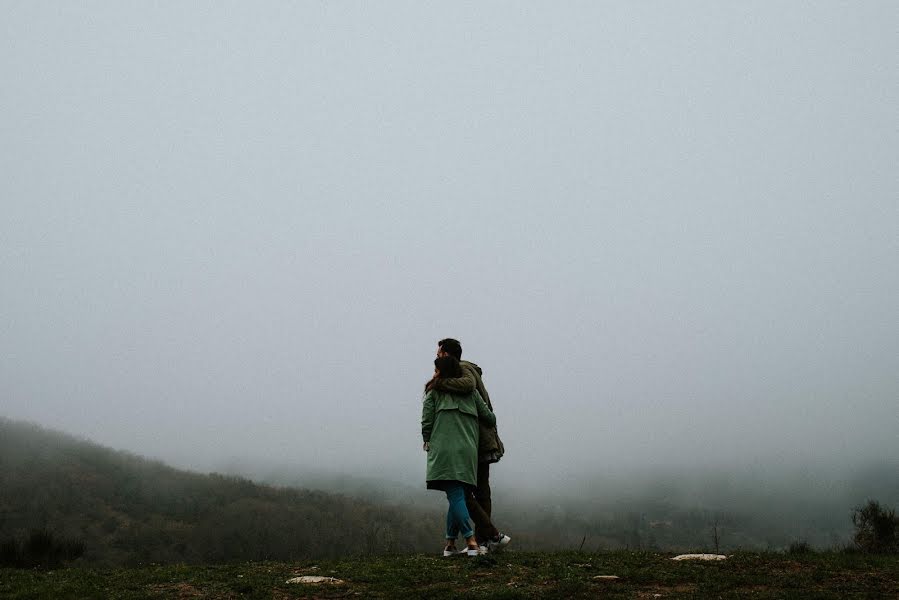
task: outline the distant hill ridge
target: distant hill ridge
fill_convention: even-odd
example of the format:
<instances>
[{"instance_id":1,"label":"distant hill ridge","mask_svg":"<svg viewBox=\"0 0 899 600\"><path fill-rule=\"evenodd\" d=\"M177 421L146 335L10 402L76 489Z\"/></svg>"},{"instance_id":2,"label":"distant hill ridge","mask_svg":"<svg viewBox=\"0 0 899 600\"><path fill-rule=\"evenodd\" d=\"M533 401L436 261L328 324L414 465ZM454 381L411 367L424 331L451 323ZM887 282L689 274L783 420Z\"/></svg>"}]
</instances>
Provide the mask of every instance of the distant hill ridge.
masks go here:
<instances>
[{"instance_id":1,"label":"distant hill ridge","mask_svg":"<svg viewBox=\"0 0 899 600\"><path fill-rule=\"evenodd\" d=\"M22 541L37 529L85 546L82 562L113 565L174 562L197 563L339 557L390 552L435 552L442 544L443 500L435 494L393 482L335 477L290 472L289 465L281 465L265 476L265 465L248 465L244 473L266 477L273 485L258 484L242 477L189 472L35 425L0 418L0 557L8 540ZM601 549L631 548L685 552L714 550L720 533L721 550L786 548L798 540L819 548L838 547L849 541L851 533L850 510L871 497L887 507L899 506L898 463L892 458L857 465L851 471L831 469L796 474L765 467L752 472L685 470L596 479L587 472L580 483L565 487L546 485L544 497L517 493L500 484L494 490L497 524L514 537L514 550ZM329 491L311 491L303 487L315 487Z\"/></svg>"},{"instance_id":2,"label":"distant hill ridge","mask_svg":"<svg viewBox=\"0 0 899 600\"><path fill-rule=\"evenodd\" d=\"M110 564L129 564L159 562L217 562L235 560L280 560L400 551L420 551L433 545L435 517L419 511L401 510L325 492L260 485L243 478L187 472L126 452L113 450L79 438L32 424L0 418L0 540L23 537L37 528L86 543L83 561Z\"/></svg>"}]
</instances>

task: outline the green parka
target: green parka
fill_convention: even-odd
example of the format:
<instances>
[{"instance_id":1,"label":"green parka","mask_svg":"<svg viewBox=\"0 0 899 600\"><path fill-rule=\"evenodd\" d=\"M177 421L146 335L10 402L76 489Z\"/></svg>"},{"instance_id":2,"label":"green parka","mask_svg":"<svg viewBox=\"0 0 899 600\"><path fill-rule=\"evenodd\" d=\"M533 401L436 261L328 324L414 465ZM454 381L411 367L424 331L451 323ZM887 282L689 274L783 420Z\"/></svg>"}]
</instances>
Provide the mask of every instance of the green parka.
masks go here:
<instances>
[{"instance_id":1,"label":"green parka","mask_svg":"<svg viewBox=\"0 0 899 600\"><path fill-rule=\"evenodd\" d=\"M456 481L475 486L477 477L479 422L495 425L495 416L476 390L467 394L452 394L434 389L427 392L423 399L421 424L423 441L429 443L426 477L428 488L443 489L442 482Z\"/></svg>"},{"instance_id":2,"label":"green parka","mask_svg":"<svg viewBox=\"0 0 899 600\"><path fill-rule=\"evenodd\" d=\"M489 409L493 412L493 406L482 379L482 370L477 364L464 360L459 362L462 370L462 376L458 378L442 378L435 381L435 389L454 394L468 394L476 390L480 395ZM489 424L485 422L480 422L479 443L479 461L493 463L499 461L504 454L504 446L500 438L494 422Z\"/></svg>"}]
</instances>

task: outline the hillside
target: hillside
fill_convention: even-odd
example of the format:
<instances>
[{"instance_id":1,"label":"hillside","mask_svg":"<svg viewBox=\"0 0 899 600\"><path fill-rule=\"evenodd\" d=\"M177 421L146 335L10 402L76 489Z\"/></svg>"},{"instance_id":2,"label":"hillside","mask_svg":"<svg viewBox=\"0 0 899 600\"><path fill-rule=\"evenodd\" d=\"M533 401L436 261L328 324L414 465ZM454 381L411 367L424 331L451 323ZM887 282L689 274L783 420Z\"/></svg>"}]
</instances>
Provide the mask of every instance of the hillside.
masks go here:
<instances>
[{"instance_id":1,"label":"hillside","mask_svg":"<svg viewBox=\"0 0 899 600\"><path fill-rule=\"evenodd\" d=\"M241 475L206 475L185 471L30 424L0 419L0 543L23 540L35 530L48 531L58 538L85 544L80 564L121 565L182 562L194 564L252 560L292 560L405 552L431 552L440 544L444 502L436 493L373 480L283 472L246 471ZM870 496L894 507L899 499L894 464L884 463L839 481L816 474L775 485L769 479L733 476L727 480L696 472L658 474L651 477L585 482L572 489L548 489L543 498L518 494L502 485L494 486L497 523L513 535L515 550L591 550L712 551L720 541L720 551L784 549L798 540L818 549L843 547L851 538L850 510ZM261 472L268 482L250 481Z\"/></svg>"},{"instance_id":2,"label":"hillside","mask_svg":"<svg viewBox=\"0 0 899 600\"><path fill-rule=\"evenodd\" d=\"M35 529L50 531L55 536L85 542L84 563L126 564L172 562L216 562L236 560L279 560L402 551L420 551L433 545L434 529L441 516L388 507L325 492L260 485L242 478L186 472L132 454L116 451L62 433L0 418L0 540L20 539Z\"/></svg>"}]
</instances>

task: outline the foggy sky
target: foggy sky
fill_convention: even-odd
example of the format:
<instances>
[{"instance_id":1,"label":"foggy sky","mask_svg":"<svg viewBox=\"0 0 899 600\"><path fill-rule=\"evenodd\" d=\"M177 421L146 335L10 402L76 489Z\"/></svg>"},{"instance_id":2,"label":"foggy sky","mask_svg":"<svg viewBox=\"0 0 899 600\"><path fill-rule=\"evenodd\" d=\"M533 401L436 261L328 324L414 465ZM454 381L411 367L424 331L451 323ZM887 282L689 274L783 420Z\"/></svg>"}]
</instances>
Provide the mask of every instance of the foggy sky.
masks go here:
<instances>
[{"instance_id":1,"label":"foggy sky","mask_svg":"<svg viewBox=\"0 0 899 600\"><path fill-rule=\"evenodd\" d=\"M644 465L824 462L899 455L899 71L899 10L895 2L687 2L453 3L3 2L0 10L0 415L28 420L201 470L236 457L418 481L425 475L419 423L422 385L431 373L436 340L450 336L462 340L465 357L482 365L507 452L494 477L540 484Z\"/></svg>"}]
</instances>

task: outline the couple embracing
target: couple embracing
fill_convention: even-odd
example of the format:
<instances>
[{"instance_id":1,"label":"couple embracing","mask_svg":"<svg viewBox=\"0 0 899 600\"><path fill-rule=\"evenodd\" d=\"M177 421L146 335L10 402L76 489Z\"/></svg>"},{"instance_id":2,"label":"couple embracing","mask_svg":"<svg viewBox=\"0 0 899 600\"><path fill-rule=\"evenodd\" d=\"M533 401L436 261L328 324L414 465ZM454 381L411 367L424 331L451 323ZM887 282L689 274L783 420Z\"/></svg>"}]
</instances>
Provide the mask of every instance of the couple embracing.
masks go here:
<instances>
[{"instance_id":1,"label":"couple embracing","mask_svg":"<svg viewBox=\"0 0 899 600\"><path fill-rule=\"evenodd\" d=\"M491 521L492 506L489 479L490 464L498 462L505 451L497 433L496 420L488 394L481 378L481 369L473 363L461 360L462 348L458 340L447 338L438 342L434 376L426 383L421 420L424 449L427 453L427 488L445 491L448 502L444 556L457 555L456 538L461 534L466 542L466 549L461 551L469 556L498 551L511 541L510 537L501 533Z\"/></svg>"}]
</instances>

